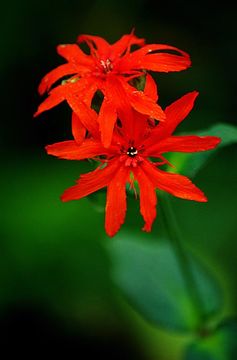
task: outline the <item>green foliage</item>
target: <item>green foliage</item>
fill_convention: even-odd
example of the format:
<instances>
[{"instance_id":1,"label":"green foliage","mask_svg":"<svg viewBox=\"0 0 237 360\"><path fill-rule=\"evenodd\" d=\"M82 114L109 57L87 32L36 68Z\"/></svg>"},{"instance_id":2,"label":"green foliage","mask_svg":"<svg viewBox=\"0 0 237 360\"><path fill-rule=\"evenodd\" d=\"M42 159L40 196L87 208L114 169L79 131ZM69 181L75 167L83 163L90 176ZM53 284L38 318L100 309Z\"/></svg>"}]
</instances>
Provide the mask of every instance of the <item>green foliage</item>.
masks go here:
<instances>
[{"instance_id":1,"label":"green foliage","mask_svg":"<svg viewBox=\"0 0 237 360\"><path fill-rule=\"evenodd\" d=\"M221 309L221 298L219 288L215 281L204 267L195 259L189 255L190 265L194 281L198 289L200 301L199 307L190 294L190 288L188 288L180 268L179 262L167 242L151 242L131 241L128 235L129 241L127 238L119 239L108 246L114 263L113 270L113 279L125 295L129 302L148 320L158 327L162 327L174 331L183 332L196 331L206 319Z\"/></svg>"},{"instance_id":2,"label":"green foliage","mask_svg":"<svg viewBox=\"0 0 237 360\"><path fill-rule=\"evenodd\" d=\"M38 303L57 311L62 315L70 315L82 317L89 321L108 306L111 284L108 273L109 267L107 256L104 250L100 245L100 240L104 234L103 223L103 215L98 214L87 199L68 203L62 203L59 198L64 189L74 183L80 172L89 170L90 164L71 162L61 161L49 157L40 161L35 156L34 161L12 161L13 166L7 170L8 184L4 184L5 190L1 200L4 210L2 214L1 261L0 285L1 289L0 302L0 313L11 303L23 302ZM13 180L17 173L17 183Z\"/></svg>"},{"instance_id":3,"label":"green foliage","mask_svg":"<svg viewBox=\"0 0 237 360\"><path fill-rule=\"evenodd\" d=\"M220 123L212 126L208 129L194 133L191 134L202 136L216 136L221 138L221 142L216 149L208 151L197 153L174 153L170 154L169 159L170 162L175 165L175 169L173 171L184 174L188 176L193 178L202 168L212 156L216 155L219 150L226 146L231 145L237 142L237 127L230 124Z\"/></svg>"},{"instance_id":4,"label":"green foliage","mask_svg":"<svg viewBox=\"0 0 237 360\"><path fill-rule=\"evenodd\" d=\"M236 340L237 336L237 322L234 320L229 320L224 323L220 324L217 329L216 329L210 334L198 339L192 344L188 348L186 353L185 360L235 360L237 353L237 344Z\"/></svg>"}]
</instances>

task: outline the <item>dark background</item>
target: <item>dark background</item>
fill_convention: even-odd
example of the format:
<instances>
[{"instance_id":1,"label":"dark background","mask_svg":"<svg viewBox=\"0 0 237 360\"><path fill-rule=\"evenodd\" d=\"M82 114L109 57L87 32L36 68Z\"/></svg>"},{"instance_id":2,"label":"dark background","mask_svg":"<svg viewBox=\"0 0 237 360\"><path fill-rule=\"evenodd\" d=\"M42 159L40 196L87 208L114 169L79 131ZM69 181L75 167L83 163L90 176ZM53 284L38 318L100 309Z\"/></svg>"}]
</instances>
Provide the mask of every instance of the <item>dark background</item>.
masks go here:
<instances>
[{"instance_id":1,"label":"dark background","mask_svg":"<svg viewBox=\"0 0 237 360\"><path fill-rule=\"evenodd\" d=\"M192 67L185 72L154 75L160 92L160 105L165 106L187 92L197 89L200 93L194 110L179 129L187 131L203 129L218 122L236 124L236 118L236 11L226 3L196 2L181 1L167 2L136 0L114 2L105 0L51 1L14 1L2 3L1 30L1 134L1 197L0 290L0 324L3 335L0 340L10 353L16 345L21 353L37 354L49 348L54 354L63 352L67 355L76 351L79 358L87 359L95 355L100 359L119 359L178 359L183 339L160 329L154 329L127 306L120 297L110 278L111 261L106 251L105 243L112 240L105 236L103 226L103 212L88 199L66 204L60 202L59 197L65 188L72 185L81 172L89 169L89 164L57 160L45 154L44 145L70 138L70 111L64 103L33 120L33 114L42 100L37 93L37 87L43 75L64 61L56 53L56 46L61 43L73 43L80 33L104 36L109 42L114 42L134 27L137 37L144 37L148 43L166 43L187 51L192 58ZM232 145L222 150L201 172L194 182L209 196L209 203L201 210L192 203L177 202L178 219L190 246L212 265L221 280L225 293L225 314L235 314L237 286L236 277L236 213L237 191L236 146ZM139 232L143 222L138 215L138 206L131 203L124 229L134 229ZM167 358L165 354L171 343L174 349ZM153 232L159 236L159 218Z\"/></svg>"}]
</instances>

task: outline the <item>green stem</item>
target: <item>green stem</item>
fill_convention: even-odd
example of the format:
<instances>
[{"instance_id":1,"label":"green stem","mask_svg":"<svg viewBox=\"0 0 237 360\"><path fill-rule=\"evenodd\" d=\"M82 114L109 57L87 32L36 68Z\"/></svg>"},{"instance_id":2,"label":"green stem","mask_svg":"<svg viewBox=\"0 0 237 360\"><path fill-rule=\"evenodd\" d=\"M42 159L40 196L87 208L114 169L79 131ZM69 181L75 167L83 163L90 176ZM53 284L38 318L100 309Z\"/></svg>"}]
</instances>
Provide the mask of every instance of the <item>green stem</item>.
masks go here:
<instances>
[{"instance_id":1,"label":"green stem","mask_svg":"<svg viewBox=\"0 0 237 360\"><path fill-rule=\"evenodd\" d=\"M198 316L199 320L198 326L201 326L203 314L202 310L203 308L203 303L201 299L199 291L197 287L196 280L192 269L192 265L190 262L190 257L188 256L188 252L182 242L182 236L181 236L176 217L173 210L169 199L166 194L162 199L162 209L164 220L165 225L169 240L176 256L180 269L181 273L194 308Z\"/></svg>"}]
</instances>

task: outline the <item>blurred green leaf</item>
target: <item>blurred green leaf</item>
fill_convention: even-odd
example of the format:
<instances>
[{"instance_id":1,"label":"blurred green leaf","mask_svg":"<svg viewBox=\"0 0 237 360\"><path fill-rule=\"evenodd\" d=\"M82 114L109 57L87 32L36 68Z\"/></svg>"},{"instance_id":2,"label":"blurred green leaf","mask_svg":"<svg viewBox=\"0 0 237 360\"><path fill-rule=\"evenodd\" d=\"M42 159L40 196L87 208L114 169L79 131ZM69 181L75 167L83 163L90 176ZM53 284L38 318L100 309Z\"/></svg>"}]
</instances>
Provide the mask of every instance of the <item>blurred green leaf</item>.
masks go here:
<instances>
[{"instance_id":1,"label":"blurred green leaf","mask_svg":"<svg viewBox=\"0 0 237 360\"><path fill-rule=\"evenodd\" d=\"M190 331L195 331L200 325L204 318L218 311L221 306L221 299L220 290L214 279L213 279L205 268L190 256L190 263L202 303L202 309L197 308L196 304L192 301L189 290L185 281L182 275L178 260L169 245L163 242L157 243L134 241L123 239L112 242L109 248L113 259L114 266L112 270L112 276L115 282L125 295L128 300L147 320L160 327L160 326L173 331L185 332Z\"/></svg>"},{"instance_id":2,"label":"blurred green leaf","mask_svg":"<svg viewBox=\"0 0 237 360\"><path fill-rule=\"evenodd\" d=\"M191 134L202 136L216 136L221 138L221 142L216 149L208 151L197 153L174 153L170 154L169 159L170 162L175 165L175 168L171 171L176 172L180 172L190 177L194 177L210 158L216 154L222 147L237 143L237 127L229 124L219 123L205 130L196 132Z\"/></svg>"},{"instance_id":3,"label":"blurred green leaf","mask_svg":"<svg viewBox=\"0 0 237 360\"><path fill-rule=\"evenodd\" d=\"M237 353L237 322L233 320L229 320L218 327L211 335L207 335L199 339L194 343L188 347L185 358L185 360L235 360Z\"/></svg>"},{"instance_id":4,"label":"blurred green leaf","mask_svg":"<svg viewBox=\"0 0 237 360\"><path fill-rule=\"evenodd\" d=\"M145 74L141 76L133 79L130 81L131 85L135 87L136 88L138 89L136 90L143 91L145 86L146 81L146 77Z\"/></svg>"},{"instance_id":5,"label":"blurred green leaf","mask_svg":"<svg viewBox=\"0 0 237 360\"><path fill-rule=\"evenodd\" d=\"M87 199L93 207L98 213L104 213L105 209L106 199L106 192L105 188L104 188L100 190L87 196Z\"/></svg>"},{"instance_id":6,"label":"blurred green leaf","mask_svg":"<svg viewBox=\"0 0 237 360\"><path fill-rule=\"evenodd\" d=\"M104 234L103 221L103 214L99 214L91 205L88 199L66 203L62 203L59 197L65 188L71 185L80 173L87 171L91 164L85 163L61 162L49 157L41 158L35 157L31 158L15 159L11 161L12 166L6 169L7 183L0 182L5 191L2 197L2 205L4 209L1 219L1 227L0 260L1 264L0 281L1 292L0 297L0 314L9 303L31 302L43 304L51 307L63 315L69 314L73 316L94 319L108 307L111 301L110 291L111 283L108 274L109 265L107 255L101 246L100 240Z\"/></svg>"}]
</instances>

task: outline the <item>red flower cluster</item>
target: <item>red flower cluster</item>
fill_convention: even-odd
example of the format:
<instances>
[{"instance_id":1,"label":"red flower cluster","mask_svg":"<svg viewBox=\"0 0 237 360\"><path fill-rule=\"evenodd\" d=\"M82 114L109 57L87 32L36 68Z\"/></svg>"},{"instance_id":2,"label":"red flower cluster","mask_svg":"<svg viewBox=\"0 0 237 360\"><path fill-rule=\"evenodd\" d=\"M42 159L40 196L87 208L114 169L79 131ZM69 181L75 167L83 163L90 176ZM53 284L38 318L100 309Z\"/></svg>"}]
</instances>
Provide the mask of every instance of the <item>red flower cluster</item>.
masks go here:
<instances>
[{"instance_id":1,"label":"red flower cluster","mask_svg":"<svg viewBox=\"0 0 237 360\"><path fill-rule=\"evenodd\" d=\"M90 55L85 54L78 45L59 45L58 51L68 62L58 67L45 76L38 87L41 94L49 90L56 81L65 76L70 76L59 85L49 91L49 95L40 106L35 116L66 100L72 109L72 132L74 139L53 144L46 147L47 153L64 159L74 160L95 159L100 163L97 169L87 174L81 175L76 185L66 190L62 196L63 201L79 199L107 186L107 195L105 225L106 232L110 236L114 236L124 222L126 210L126 183L133 188L136 180L139 186L140 210L145 222L143 230L151 231L152 224L156 216L156 188L166 191L177 197L202 202L208 201L205 196L186 176L165 172L159 169L159 165L170 164L162 154L173 151L182 152L195 152L213 149L220 142L219 138L212 136L172 136L177 125L190 113L198 93L194 91L185 95L170 105L163 111L157 103L158 97L156 83L146 70L167 72L184 70L190 66L190 58L186 53L174 47L166 45L144 45L144 40L137 38L133 33L125 36L112 45L98 36L82 35L78 37L78 43L86 42L90 51ZM99 90L103 95L103 100L98 113L92 107L92 99ZM137 89L134 85L134 78L145 77L145 85L143 91ZM140 48L132 52L131 48L134 44ZM175 53L166 52L171 50Z\"/></svg>"}]
</instances>

